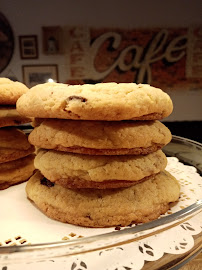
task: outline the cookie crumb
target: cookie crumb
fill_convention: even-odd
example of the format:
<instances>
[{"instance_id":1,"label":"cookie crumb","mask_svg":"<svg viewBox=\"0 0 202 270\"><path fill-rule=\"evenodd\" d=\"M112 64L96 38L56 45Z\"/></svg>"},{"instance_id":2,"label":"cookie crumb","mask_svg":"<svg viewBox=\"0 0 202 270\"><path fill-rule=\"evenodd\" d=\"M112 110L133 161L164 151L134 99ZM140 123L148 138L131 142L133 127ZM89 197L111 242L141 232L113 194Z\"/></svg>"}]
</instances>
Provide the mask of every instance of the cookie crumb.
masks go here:
<instances>
[{"instance_id":1,"label":"cookie crumb","mask_svg":"<svg viewBox=\"0 0 202 270\"><path fill-rule=\"evenodd\" d=\"M61 239L63 240L68 240L70 239L66 236Z\"/></svg>"},{"instance_id":2,"label":"cookie crumb","mask_svg":"<svg viewBox=\"0 0 202 270\"><path fill-rule=\"evenodd\" d=\"M72 237L76 236L76 234L71 232L71 233L68 235Z\"/></svg>"}]
</instances>

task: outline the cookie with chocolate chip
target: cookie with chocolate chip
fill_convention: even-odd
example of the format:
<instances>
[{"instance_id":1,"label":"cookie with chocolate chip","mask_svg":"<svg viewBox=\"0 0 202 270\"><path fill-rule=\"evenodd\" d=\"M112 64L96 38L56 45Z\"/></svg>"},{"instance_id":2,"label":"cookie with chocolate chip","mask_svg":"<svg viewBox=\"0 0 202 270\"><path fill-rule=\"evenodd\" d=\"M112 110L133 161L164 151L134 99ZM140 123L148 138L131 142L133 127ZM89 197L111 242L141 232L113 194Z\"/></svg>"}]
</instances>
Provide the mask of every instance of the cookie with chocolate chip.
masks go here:
<instances>
[{"instance_id":1,"label":"cookie with chocolate chip","mask_svg":"<svg viewBox=\"0 0 202 270\"><path fill-rule=\"evenodd\" d=\"M146 84L124 83L100 83L96 84L72 85L57 83L47 83L43 84L40 84L32 88L18 100L17 105L18 112L23 115L28 117L49 118L55 118L79 120L100 120L109 121L132 120L153 120L165 118L172 112L173 106L172 102L169 96L159 88L156 88Z\"/></svg>"},{"instance_id":2,"label":"cookie with chocolate chip","mask_svg":"<svg viewBox=\"0 0 202 270\"><path fill-rule=\"evenodd\" d=\"M35 169L34 166L34 158L35 156L36 155L32 154L27 156L13 161L2 163L0 165L0 190L5 189L13 185L18 184L27 180L33 173Z\"/></svg>"},{"instance_id":3,"label":"cookie with chocolate chip","mask_svg":"<svg viewBox=\"0 0 202 270\"><path fill-rule=\"evenodd\" d=\"M33 201L38 208L44 212L44 214L51 218L62 222L89 227L102 227L125 226L136 223L148 222L157 218L168 210L170 203L178 200L180 189L178 181L173 176L167 172L163 171L155 176L154 178L128 188L112 189L98 190L100 189L68 189L56 184L50 186L46 185L43 174L42 176L39 171L29 179L26 186L26 192L29 199Z\"/></svg>"},{"instance_id":4,"label":"cookie with chocolate chip","mask_svg":"<svg viewBox=\"0 0 202 270\"><path fill-rule=\"evenodd\" d=\"M31 122L31 118L23 116L18 113L16 109L16 103L19 98L20 97L28 91L28 89L23 83L19 82L14 82L7 78L0 78L0 127L13 126Z\"/></svg>"},{"instance_id":5,"label":"cookie with chocolate chip","mask_svg":"<svg viewBox=\"0 0 202 270\"><path fill-rule=\"evenodd\" d=\"M28 89L25 84L22 83L17 81L15 82L7 78L0 78L0 104L9 105L15 105L17 101L19 98L20 97L28 91Z\"/></svg>"},{"instance_id":6,"label":"cookie with chocolate chip","mask_svg":"<svg viewBox=\"0 0 202 270\"><path fill-rule=\"evenodd\" d=\"M59 151L70 152L93 155L144 155L158 150L170 142L171 138L171 134L168 128L159 121L91 121L55 119L44 119L31 133L29 136L30 143L40 148L57 150ZM38 122L37 118L34 122Z\"/></svg>"},{"instance_id":7,"label":"cookie with chocolate chip","mask_svg":"<svg viewBox=\"0 0 202 270\"><path fill-rule=\"evenodd\" d=\"M154 177L157 174L161 171L164 170L167 164L167 159L164 153L160 150L157 151L144 156L142 155L137 156L133 155L120 155L115 156L103 155L105 156L97 155L85 155L49 150L39 149L34 162L36 168L40 170L43 175L49 180L66 188L95 188L99 189L116 188L131 186Z\"/></svg>"},{"instance_id":8,"label":"cookie with chocolate chip","mask_svg":"<svg viewBox=\"0 0 202 270\"><path fill-rule=\"evenodd\" d=\"M29 123L33 120L31 118L25 117L20 115L17 111L15 106L1 106L0 104L0 128L3 127L11 126L15 126L27 123Z\"/></svg>"},{"instance_id":9,"label":"cookie with chocolate chip","mask_svg":"<svg viewBox=\"0 0 202 270\"><path fill-rule=\"evenodd\" d=\"M27 135L22 131L14 127L3 127L5 128L0 128L0 163L8 162L14 160L24 157L29 155L35 151L35 147L31 145L28 141Z\"/></svg>"}]
</instances>

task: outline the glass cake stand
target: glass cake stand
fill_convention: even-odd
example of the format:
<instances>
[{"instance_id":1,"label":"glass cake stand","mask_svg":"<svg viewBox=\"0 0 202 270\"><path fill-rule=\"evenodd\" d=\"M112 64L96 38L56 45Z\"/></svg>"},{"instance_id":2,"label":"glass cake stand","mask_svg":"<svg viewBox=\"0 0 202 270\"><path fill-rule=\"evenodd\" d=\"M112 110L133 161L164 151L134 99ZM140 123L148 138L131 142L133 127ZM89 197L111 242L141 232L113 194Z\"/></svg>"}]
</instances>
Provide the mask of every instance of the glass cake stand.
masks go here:
<instances>
[{"instance_id":1,"label":"glass cake stand","mask_svg":"<svg viewBox=\"0 0 202 270\"><path fill-rule=\"evenodd\" d=\"M188 139L177 136L173 136L172 140L163 150L168 158L168 169L181 183L182 189L180 201L172 206L170 211L163 215L158 219L148 223L121 228L106 228L102 229L84 228L54 221L43 215L31 202L27 200L24 190L26 183L11 187L9 189L1 191L0 203L5 209L1 210L0 232L0 269L5 269L7 265L9 270L26 269L34 268L41 269L69 269L73 270L82 269L110 270L171 269L178 269L185 263L191 259L200 252L202 244L202 176L202 144Z\"/></svg>"}]
</instances>

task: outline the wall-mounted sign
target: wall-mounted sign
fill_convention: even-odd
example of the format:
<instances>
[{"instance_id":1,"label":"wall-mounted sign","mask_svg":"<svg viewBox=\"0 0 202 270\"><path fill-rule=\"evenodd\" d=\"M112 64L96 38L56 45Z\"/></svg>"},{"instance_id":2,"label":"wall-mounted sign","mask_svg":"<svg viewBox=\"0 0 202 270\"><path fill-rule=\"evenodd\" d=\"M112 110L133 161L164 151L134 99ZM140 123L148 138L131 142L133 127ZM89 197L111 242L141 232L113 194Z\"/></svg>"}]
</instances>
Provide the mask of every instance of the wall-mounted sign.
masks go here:
<instances>
[{"instance_id":1,"label":"wall-mounted sign","mask_svg":"<svg viewBox=\"0 0 202 270\"><path fill-rule=\"evenodd\" d=\"M72 83L86 83L107 82L111 81L120 82L126 82L147 83L165 90L174 89L202 89L202 53L201 49L202 41L202 27L194 28L174 28L162 29L158 28L150 29L133 29L129 30L119 29L97 29L81 27L74 27L65 29L67 38L66 51L66 57L68 69L67 82Z\"/></svg>"}]
</instances>

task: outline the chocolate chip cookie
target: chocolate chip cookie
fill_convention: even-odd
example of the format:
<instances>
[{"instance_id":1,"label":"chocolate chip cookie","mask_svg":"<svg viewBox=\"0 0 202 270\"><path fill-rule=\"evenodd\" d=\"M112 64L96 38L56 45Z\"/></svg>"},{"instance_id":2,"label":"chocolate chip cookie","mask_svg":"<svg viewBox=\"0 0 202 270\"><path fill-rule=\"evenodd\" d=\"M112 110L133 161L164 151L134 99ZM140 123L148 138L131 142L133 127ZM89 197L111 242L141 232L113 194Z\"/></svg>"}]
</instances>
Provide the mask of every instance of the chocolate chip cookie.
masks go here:
<instances>
[{"instance_id":1,"label":"chocolate chip cookie","mask_svg":"<svg viewBox=\"0 0 202 270\"><path fill-rule=\"evenodd\" d=\"M0 190L5 189L13 185L18 184L27 180L33 173L35 169L34 167L34 163L33 161L35 156L36 155L32 154L27 156L13 161L2 163L0 165Z\"/></svg>"},{"instance_id":2,"label":"chocolate chip cookie","mask_svg":"<svg viewBox=\"0 0 202 270\"><path fill-rule=\"evenodd\" d=\"M153 120L165 118L172 112L173 108L172 102L169 96L159 88L156 88L146 84L124 83L105 83L78 85L70 85L58 83L47 83L43 84L40 84L32 88L17 101L17 109L20 114L28 117L51 118L55 118L81 120L100 120L109 121L132 120Z\"/></svg>"},{"instance_id":3,"label":"chocolate chip cookie","mask_svg":"<svg viewBox=\"0 0 202 270\"><path fill-rule=\"evenodd\" d=\"M168 210L170 203L176 201L179 197L180 188L177 180L167 172L163 171L154 178L138 184L131 187L119 189L107 189L103 190L95 189L69 189L53 183L49 185L47 180L38 172L27 181L26 190L28 198L34 202L38 208L42 210L47 216L53 219L72 224L89 227L99 227L126 226L135 223L147 222L157 218Z\"/></svg>"},{"instance_id":4,"label":"chocolate chip cookie","mask_svg":"<svg viewBox=\"0 0 202 270\"><path fill-rule=\"evenodd\" d=\"M144 156L142 155L138 156L132 155L108 156L100 156L86 155L47 150L40 149L37 154L34 163L36 168L40 170L43 175L49 180L65 187L70 188L96 188L100 189L113 188L117 188L134 185L140 181L145 181L152 177L156 174L165 169L167 163L167 159L164 153L160 150L157 151Z\"/></svg>"},{"instance_id":5,"label":"chocolate chip cookie","mask_svg":"<svg viewBox=\"0 0 202 270\"><path fill-rule=\"evenodd\" d=\"M26 156L34 152L35 151L35 147L31 145L28 141L27 135L22 131L14 127L7 127L3 128L0 128L0 163L2 163L18 159Z\"/></svg>"},{"instance_id":6,"label":"chocolate chip cookie","mask_svg":"<svg viewBox=\"0 0 202 270\"><path fill-rule=\"evenodd\" d=\"M20 97L28 91L28 89L23 83L19 82L14 82L7 78L0 78L0 128L3 127L10 126L14 126L22 124L31 122L31 118L23 116L18 113L16 109L16 103L19 98Z\"/></svg>"},{"instance_id":7,"label":"chocolate chip cookie","mask_svg":"<svg viewBox=\"0 0 202 270\"><path fill-rule=\"evenodd\" d=\"M168 128L159 121L92 121L53 119L45 119L39 126L35 127L29 136L29 142L34 145L40 148L51 149L61 151L85 154L94 155L144 155L158 150L170 142L172 136Z\"/></svg>"}]
</instances>

